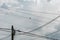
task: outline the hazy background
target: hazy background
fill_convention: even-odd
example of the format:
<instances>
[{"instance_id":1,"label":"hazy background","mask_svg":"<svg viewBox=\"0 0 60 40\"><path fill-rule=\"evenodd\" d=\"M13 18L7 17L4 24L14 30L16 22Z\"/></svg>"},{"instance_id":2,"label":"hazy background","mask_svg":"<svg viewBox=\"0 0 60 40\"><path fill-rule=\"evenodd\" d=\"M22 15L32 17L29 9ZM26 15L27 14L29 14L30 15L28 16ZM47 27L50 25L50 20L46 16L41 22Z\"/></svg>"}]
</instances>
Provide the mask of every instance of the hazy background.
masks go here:
<instances>
[{"instance_id":1,"label":"hazy background","mask_svg":"<svg viewBox=\"0 0 60 40\"><path fill-rule=\"evenodd\" d=\"M42 25L46 24L48 22L55 18L60 14L60 0L0 0L0 28L8 28L11 29L11 25L14 25L14 27L15 29L18 29L26 32L28 32L38 27L40 27ZM50 34L51 33L55 32L56 31L60 30L60 18L56 19L55 21L52 22L53 22L47 25L47 26L45 26L42 28L32 32L32 33L34 33L34 34L38 34L38 35L44 35L44 36L48 36L54 38L60 39L59 37L60 37L60 32L57 32L58 33ZM45 39L45 38L30 37L30 36L25 36L25 35L17 35L15 36L15 40L49 40L49 39ZM1 37L0 38L3 38L3 39L0 39L0 40L5 40L6 39L6 40L9 40L11 35L10 34L11 32L4 32L4 31L0 31L0 35ZM6 36L10 35L9 37L4 38ZM49 35L48 35L49 34Z\"/></svg>"}]
</instances>

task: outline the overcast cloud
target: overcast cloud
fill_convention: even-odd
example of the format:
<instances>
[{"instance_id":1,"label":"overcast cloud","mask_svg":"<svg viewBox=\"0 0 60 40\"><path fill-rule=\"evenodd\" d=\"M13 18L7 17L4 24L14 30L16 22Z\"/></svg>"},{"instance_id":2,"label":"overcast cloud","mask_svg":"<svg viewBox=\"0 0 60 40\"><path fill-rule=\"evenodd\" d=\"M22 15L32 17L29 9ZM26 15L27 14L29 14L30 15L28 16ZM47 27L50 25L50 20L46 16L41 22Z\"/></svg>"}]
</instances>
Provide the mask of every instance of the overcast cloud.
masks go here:
<instances>
[{"instance_id":1,"label":"overcast cloud","mask_svg":"<svg viewBox=\"0 0 60 40\"><path fill-rule=\"evenodd\" d=\"M43 25L55 18L60 14L60 0L0 0L0 28L8 28L11 29L11 25L14 25L14 28L22 31L28 32L38 27L42 26ZM59 23L60 22L60 18L56 19L55 21L51 22L51 23L43 27L41 29L39 29L32 32L30 32L38 35L43 35L43 36L46 36L47 35L49 37L60 39L59 37L60 37L60 32L58 32L54 34L50 34L50 33L52 33L54 32L60 30L59 28L60 28L60 27L59 27L60 25L59 25L60 23ZM50 40L45 38L38 38L38 37L25 36L25 35L17 35L17 32L15 36L15 40ZM6 39L6 40L9 40L11 36L10 34L11 32L4 32L4 31L0 31L0 35L1 37L0 38L3 38L3 39L0 40L5 40ZM8 37L4 38L5 36L8 36ZM48 34L49 34L49 35ZM9 36L10 35L10 36Z\"/></svg>"}]
</instances>

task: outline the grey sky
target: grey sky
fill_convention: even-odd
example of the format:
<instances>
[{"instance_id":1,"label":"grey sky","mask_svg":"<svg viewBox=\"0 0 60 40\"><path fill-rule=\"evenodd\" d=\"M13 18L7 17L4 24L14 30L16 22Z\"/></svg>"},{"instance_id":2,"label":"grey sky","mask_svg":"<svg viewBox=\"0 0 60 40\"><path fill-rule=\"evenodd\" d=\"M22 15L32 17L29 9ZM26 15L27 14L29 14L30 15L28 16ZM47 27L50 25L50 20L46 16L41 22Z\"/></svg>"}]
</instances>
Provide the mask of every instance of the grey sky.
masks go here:
<instances>
[{"instance_id":1,"label":"grey sky","mask_svg":"<svg viewBox=\"0 0 60 40\"><path fill-rule=\"evenodd\" d=\"M0 28L7 28L11 29L11 25L14 25L14 28L17 29L27 32L28 32L32 30L45 24L55 18L60 14L60 0L0 0ZM60 36L59 32L57 33L56 34L56 35L51 34L53 35L48 35L49 34L59 30L60 26L59 28L60 24L59 26L60 22L59 24L60 21L60 18L57 19L49 24L40 29L39 29L35 31L31 32L32 33L45 36L47 35L49 36L47 37L57 38L58 36L58 40ZM23 35L16 35L15 38L15 40L48 40L50 39L42 38L34 37ZM10 35L10 32L6 32L0 31L0 35L1 37L0 38L2 38L6 36ZM5 39L7 40L11 39L9 38L11 37L7 38ZM16 34L18 34L17 32ZM3 40L5 40L4 38Z\"/></svg>"}]
</instances>

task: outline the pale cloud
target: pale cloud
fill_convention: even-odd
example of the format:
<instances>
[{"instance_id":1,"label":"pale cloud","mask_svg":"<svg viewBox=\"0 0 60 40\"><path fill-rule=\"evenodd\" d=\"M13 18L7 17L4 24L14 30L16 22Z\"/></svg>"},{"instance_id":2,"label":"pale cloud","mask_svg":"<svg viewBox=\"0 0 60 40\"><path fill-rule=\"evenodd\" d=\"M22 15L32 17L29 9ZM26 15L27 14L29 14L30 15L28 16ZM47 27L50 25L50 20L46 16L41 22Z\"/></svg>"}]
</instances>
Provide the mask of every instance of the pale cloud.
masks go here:
<instances>
[{"instance_id":1,"label":"pale cloud","mask_svg":"<svg viewBox=\"0 0 60 40\"><path fill-rule=\"evenodd\" d=\"M52 0L49 2L46 1L48 0L33 0L35 2L32 2L32 0L28 0L29 1L26 0L23 1L26 3L23 3L23 5L21 1L21 4L16 0L0 0L0 4L2 5L3 3L7 3L5 4L10 8L7 10L3 9L5 8L0 8L0 25L4 27L4 26L9 28L10 28L10 24L11 26L13 24L17 30L18 29L19 29L25 31L29 31L42 25L48 22L56 17L58 15L53 15L51 14L56 14L54 13L59 14L60 14L60 13L58 13L60 10L60 0ZM35 32L33 32L33 33L41 35L44 35L55 32L56 31L58 30L53 26L55 26L57 25L54 21L53 25L52 27L52 24L46 27L47 26L43 27L45 28L39 29ZM41 14L37 12L47 12L49 13L45 14L47 13L42 14L42 13ZM32 40L39 40L41 39L36 38L38 39L34 39L32 38ZM28 10L33 11L31 12L27 11L23 11L25 10ZM22 9L23 8L24 10L21 10L20 11L20 7ZM44 38L42 39L41 40L46 40ZM24 36L21 38L23 40L24 40L23 38ZM19 37L21 36L18 37L19 39L21 39ZM26 37L25 39L28 40ZM31 19L28 18L31 17ZM31 40L31 38L29 39L30 40ZM25 1L26 1L28 1L26 2ZM28 4L28 5L27 6L27 4ZM22 11L22 12L21 13L21 11ZM22 13L23 12L25 13ZM5 15L6 14L8 15ZM31 14L31 15L30 16L30 14ZM59 18L59 20L60 20L60 19ZM57 22L57 21L56 20L56 22ZM54 23L55 23L55 24L54 25ZM59 24L59 23L58 22L58 24ZM22 29L20 29L20 28L21 28ZM9 27L8 27L8 26L9 26Z\"/></svg>"}]
</instances>

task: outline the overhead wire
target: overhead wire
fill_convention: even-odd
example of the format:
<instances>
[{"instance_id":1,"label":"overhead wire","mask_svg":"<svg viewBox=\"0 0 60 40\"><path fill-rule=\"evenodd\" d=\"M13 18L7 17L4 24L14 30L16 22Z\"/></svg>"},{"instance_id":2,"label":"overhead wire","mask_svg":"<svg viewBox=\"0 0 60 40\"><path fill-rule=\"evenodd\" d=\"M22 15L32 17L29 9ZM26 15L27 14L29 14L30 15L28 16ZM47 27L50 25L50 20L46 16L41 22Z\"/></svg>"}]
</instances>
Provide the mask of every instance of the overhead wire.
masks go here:
<instances>
[{"instance_id":1,"label":"overhead wire","mask_svg":"<svg viewBox=\"0 0 60 40\"><path fill-rule=\"evenodd\" d=\"M52 20L53 20L46 24L42 26L44 26L54 21L54 20L57 19L58 17L55 18L55 19ZM60 17L60 16L59 16ZM37 29L36 29L37 30Z\"/></svg>"},{"instance_id":2,"label":"overhead wire","mask_svg":"<svg viewBox=\"0 0 60 40\"><path fill-rule=\"evenodd\" d=\"M5 28L0 28L0 31L10 32L11 29Z\"/></svg>"},{"instance_id":3,"label":"overhead wire","mask_svg":"<svg viewBox=\"0 0 60 40\"><path fill-rule=\"evenodd\" d=\"M16 35L24 35L33 37L44 38L54 40L60 40L58 39L49 37L40 35L34 34L29 32L19 31L17 31L21 33Z\"/></svg>"},{"instance_id":4,"label":"overhead wire","mask_svg":"<svg viewBox=\"0 0 60 40\"><path fill-rule=\"evenodd\" d=\"M4 28L0 28L0 30L3 29L7 30L11 30L12 29Z\"/></svg>"},{"instance_id":5,"label":"overhead wire","mask_svg":"<svg viewBox=\"0 0 60 40\"><path fill-rule=\"evenodd\" d=\"M48 39L57 40L59 39L52 38L45 36L35 34L28 32L21 31L19 30L14 30L19 32L21 33L16 35L24 35L34 37L44 38ZM3 28L2 27L2 29L3 29ZM7 28L6 29L7 31ZM10 29L9 28L9 30L10 30Z\"/></svg>"},{"instance_id":6,"label":"overhead wire","mask_svg":"<svg viewBox=\"0 0 60 40\"><path fill-rule=\"evenodd\" d=\"M41 26L45 26L47 24L52 23L50 22L54 21L54 18L53 20L49 22L44 25ZM25 10L23 11L27 11L29 10ZM22 10L23 10L23 9L22 8ZM56 18L55 17L55 19L56 19ZM36 29L35 28L35 30L36 30Z\"/></svg>"},{"instance_id":7,"label":"overhead wire","mask_svg":"<svg viewBox=\"0 0 60 40\"><path fill-rule=\"evenodd\" d=\"M11 31L4 30L0 30L1 31L9 32Z\"/></svg>"},{"instance_id":8,"label":"overhead wire","mask_svg":"<svg viewBox=\"0 0 60 40\"><path fill-rule=\"evenodd\" d=\"M45 37L45 36L39 36L40 35L32 34L32 33L24 32L25 34L27 33L27 34L35 35L40 37L44 37L49 39L53 39L53 38ZM46 23L45 25L48 25L48 24L51 23L51 21L49 23ZM55 19L52 20L52 23L55 19L57 19L56 17ZM35 13L39 13L34 11ZM7 30L11 30L11 29L7 29ZM30 11L30 12L33 12L33 11ZM44 25L40 27L43 27ZM35 29L34 31L38 29ZM42 14L43 12L41 12ZM3 29L3 28L0 28ZM41 28L39 27L39 28ZM5 28L4 28L6 30ZM29 10L28 10L29 11ZM39 12L40 13L40 12Z\"/></svg>"},{"instance_id":9,"label":"overhead wire","mask_svg":"<svg viewBox=\"0 0 60 40\"><path fill-rule=\"evenodd\" d=\"M34 31L42 28L46 26L54 21L60 17L60 15L59 15L53 19L45 24L44 24L41 26L34 29L28 32L33 32Z\"/></svg>"},{"instance_id":10,"label":"overhead wire","mask_svg":"<svg viewBox=\"0 0 60 40\"><path fill-rule=\"evenodd\" d=\"M20 9L25 11L29 11L32 12L32 11L29 10ZM50 22L48 22L48 25L51 21ZM25 12L22 12L22 13L25 13ZM45 26L47 23L45 25L42 25ZM54 19L52 21L54 21ZM27 13L27 14L29 14ZM35 12L35 11L34 12ZM56 19L56 18L55 18Z\"/></svg>"}]
</instances>

